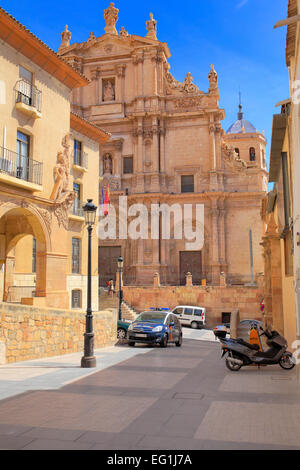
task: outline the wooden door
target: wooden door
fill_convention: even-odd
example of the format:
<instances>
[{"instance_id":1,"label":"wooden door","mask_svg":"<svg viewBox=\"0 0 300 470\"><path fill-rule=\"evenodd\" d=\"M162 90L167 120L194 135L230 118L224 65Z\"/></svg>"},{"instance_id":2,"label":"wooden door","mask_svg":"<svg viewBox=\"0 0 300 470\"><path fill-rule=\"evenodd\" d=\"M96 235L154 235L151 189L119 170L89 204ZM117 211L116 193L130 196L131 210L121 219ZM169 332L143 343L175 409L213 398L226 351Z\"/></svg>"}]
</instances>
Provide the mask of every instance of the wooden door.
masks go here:
<instances>
[{"instance_id":1,"label":"wooden door","mask_svg":"<svg viewBox=\"0 0 300 470\"><path fill-rule=\"evenodd\" d=\"M106 247L99 247L98 265L99 273L99 286L106 287L106 283L110 281L111 279L116 280L117 264L118 259L121 255L121 246L108 246Z\"/></svg>"},{"instance_id":2,"label":"wooden door","mask_svg":"<svg viewBox=\"0 0 300 470\"><path fill-rule=\"evenodd\" d=\"M192 275L193 285L201 285L202 275L202 256L201 251L188 251L186 252L180 252L180 284L185 286L186 282L186 275L189 271Z\"/></svg>"}]
</instances>

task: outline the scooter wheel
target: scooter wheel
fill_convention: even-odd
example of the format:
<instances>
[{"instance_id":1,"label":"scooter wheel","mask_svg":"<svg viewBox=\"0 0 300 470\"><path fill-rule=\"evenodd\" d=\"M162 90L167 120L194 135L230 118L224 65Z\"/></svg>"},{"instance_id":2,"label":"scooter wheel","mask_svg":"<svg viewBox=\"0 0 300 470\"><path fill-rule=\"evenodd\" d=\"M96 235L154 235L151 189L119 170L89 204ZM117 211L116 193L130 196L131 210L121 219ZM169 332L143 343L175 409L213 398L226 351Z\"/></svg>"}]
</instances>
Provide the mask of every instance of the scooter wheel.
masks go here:
<instances>
[{"instance_id":1,"label":"scooter wheel","mask_svg":"<svg viewBox=\"0 0 300 470\"><path fill-rule=\"evenodd\" d=\"M226 358L225 363L227 368L231 371L239 371L241 369L242 365L243 364L236 364L230 361L230 357L228 358Z\"/></svg>"},{"instance_id":2,"label":"scooter wheel","mask_svg":"<svg viewBox=\"0 0 300 470\"><path fill-rule=\"evenodd\" d=\"M282 368L286 370L290 370L294 368L295 364L293 357L291 353L285 353L281 358L279 362L279 364Z\"/></svg>"}]
</instances>

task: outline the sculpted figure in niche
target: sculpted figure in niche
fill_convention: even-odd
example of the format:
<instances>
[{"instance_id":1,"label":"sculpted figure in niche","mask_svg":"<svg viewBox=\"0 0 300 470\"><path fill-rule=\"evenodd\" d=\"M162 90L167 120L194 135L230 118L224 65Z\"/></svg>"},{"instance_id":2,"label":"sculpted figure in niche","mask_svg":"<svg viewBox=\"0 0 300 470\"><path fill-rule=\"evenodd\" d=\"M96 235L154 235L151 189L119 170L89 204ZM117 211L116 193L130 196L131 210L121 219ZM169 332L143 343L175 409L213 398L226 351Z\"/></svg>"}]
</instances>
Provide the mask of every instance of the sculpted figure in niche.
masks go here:
<instances>
[{"instance_id":1,"label":"sculpted figure in niche","mask_svg":"<svg viewBox=\"0 0 300 470\"><path fill-rule=\"evenodd\" d=\"M64 151L59 151L57 154L57 162L54 168L54 178L55 182L50 198L52 200L57 200L61 198L64 194L68 192L69 178L69 135L66 135L62 142L62 146L64 147Z\"/></svg>"},{"instance_id":2,"label":"sculpted figure in niche","mask_svg":"<svg viewBox=\"0 0 300 470\"><path fill-rule=\"evenodd\" d=\"M110 154L107 154L104 156L103 165L104 174L112 174L112 159Z\"/></svg>"},{"instance_id":3,"label":"sculpted figure in niche","mask_svg":"<svg viewBox=\"0 0 300 470\"><path fill-rule=\"evenodd\" d=\"M114 83L110 80L106 80L108 81L103 82L103 101L114 101L115 99L115 94Z\"/></svg>"}]
</instances>

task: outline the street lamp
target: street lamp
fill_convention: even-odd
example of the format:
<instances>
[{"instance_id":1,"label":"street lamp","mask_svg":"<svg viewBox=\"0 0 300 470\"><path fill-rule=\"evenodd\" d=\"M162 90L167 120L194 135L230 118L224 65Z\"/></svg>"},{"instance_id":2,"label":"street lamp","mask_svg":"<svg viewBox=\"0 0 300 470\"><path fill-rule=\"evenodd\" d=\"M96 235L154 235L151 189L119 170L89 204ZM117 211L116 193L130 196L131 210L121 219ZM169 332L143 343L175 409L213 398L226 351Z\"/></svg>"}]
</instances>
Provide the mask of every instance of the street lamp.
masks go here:
<instances>
[{"instance_id":1,"label":"street lamp","mask_svg":"<svg viewBox=\"0 0 300 470\"><path fill-rule=\"evenodd\" d=\"M83 208L85 220L85 224L87 225L88 235L88 265L87 288L87 299L86 322L86 330L84 336L84 355L81 360L81 367L86 368L92 368L96 367L96 358L94 355L94 339L93 326L92 305L91 272L92 274L91 263L91 246L93 225L95 224L97 207L93 203L93 199L88 199L88 201Z\"/></svg>"},{"instance_id":2,"label":"street lamp","mask_svg":"<svg viewBox=\"0 0 300 470\"><path fill-rule=\"evenodd\" d=\"M123 263L123 258L120 256L118 259L118 263L119 281L119 320L122 320L122 304L123 298L122 281Z\"/></svg>"}]
</instances>

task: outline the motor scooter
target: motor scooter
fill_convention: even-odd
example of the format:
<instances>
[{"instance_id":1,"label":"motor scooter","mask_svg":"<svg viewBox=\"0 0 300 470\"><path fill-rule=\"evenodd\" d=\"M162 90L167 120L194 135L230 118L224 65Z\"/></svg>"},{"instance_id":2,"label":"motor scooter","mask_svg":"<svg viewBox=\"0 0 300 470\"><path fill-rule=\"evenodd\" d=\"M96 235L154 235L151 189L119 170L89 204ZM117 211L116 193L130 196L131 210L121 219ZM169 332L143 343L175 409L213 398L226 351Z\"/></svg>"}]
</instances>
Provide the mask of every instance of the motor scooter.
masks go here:
<instances>
[{"instance_id":1,"label":"motor scooter","mask_svg":"<svg viewBox=\"0 0 300 470\"><path fill-rule=\"evenodd\" d=\"M253 364L260 365L270 365L279 364L284 370L291 370L295 365L295 361L293 355L287 350L288 344L284 337L281 336L277 331L273 331L259 327L252 326L257 329L259 337L266 335L266 343L269 347L266 351L262 351L258 344L251 344L241 338L234 339L225 337L224 330L216 328L214 331L215 335L220 341L222 349L222 359L225 355L226 367L232 371L238 371L244 366L248 366ZM262 331L261 335L258 331Z\"/></svg>"}]
</instances>

